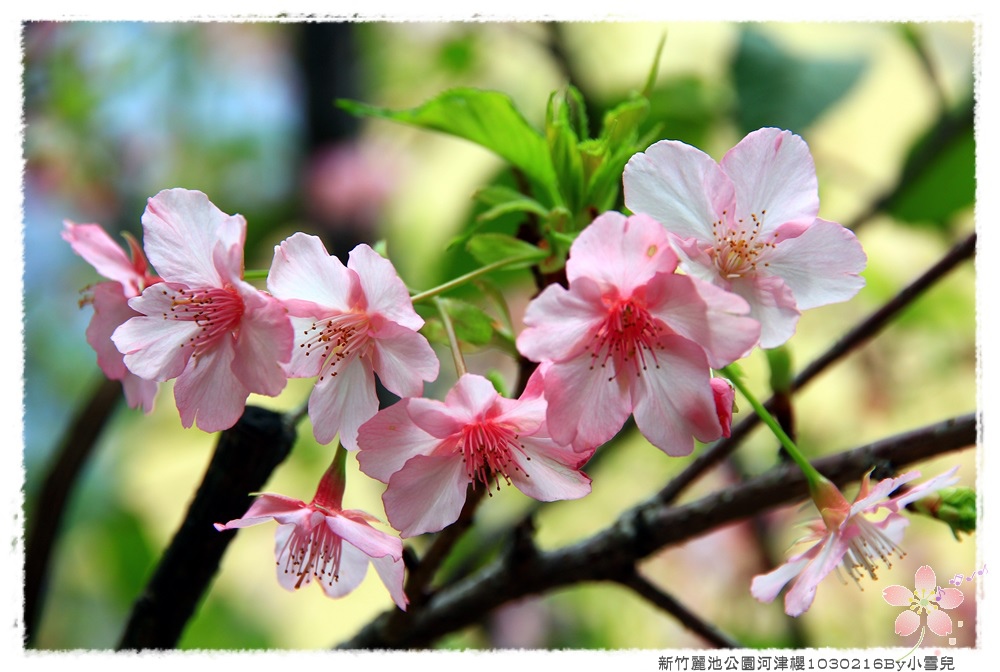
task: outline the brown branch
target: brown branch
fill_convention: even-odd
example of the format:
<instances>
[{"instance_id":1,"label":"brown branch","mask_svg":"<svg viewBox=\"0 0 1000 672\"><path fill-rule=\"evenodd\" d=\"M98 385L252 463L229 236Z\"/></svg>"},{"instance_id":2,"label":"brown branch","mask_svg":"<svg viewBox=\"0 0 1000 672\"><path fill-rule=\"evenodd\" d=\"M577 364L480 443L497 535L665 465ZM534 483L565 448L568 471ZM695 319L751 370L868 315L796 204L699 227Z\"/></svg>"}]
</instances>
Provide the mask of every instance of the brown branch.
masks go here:
<instances>
[{"instance_id":1,"label":"brown branch","mask_svg":"<svg viewBox=\"0 0 1000 672\"><path fill-rule=\"evenodd\" d=\"M25 559L25 593L24 616L26 644L30 647L34 641L40 621L51 556L71 492L84 465L90 456L105 425L122 398L121 383L103 377L64 435L55 458L38 494L26 536Z\"/></svg>"},{"instance_id":2,"label":"brown branch","mask_svg":"<svg viewBox=\"0 0 1000 672\"><path fill-rule=\"evenodd\" d=\"M973 257L976 247L976 233L972 234L955 246L940 260L884 305L843 336L823 354L811 363L792 381L791 392L799 390L831 365L879 333L896 315L913 302L927 289L962 262ZM667 503L674 502L681 492L713 466L728 456L759 423L761 419L755 415L750 415L733 427L729 438L720 440L699 455L657 495L660 502ZM765 408L773 412L776 401L772 398L765 402Z\"/></svg>"},{"instance_id":3,"label":"brown branch","mask_svg":"<svg viewBox=\"0 0 1000 672\"><path fill-rule=\"evenodd\" d=\"M635 563L659 549L707 534L713 530L777 506L797 501L808 494L804 475L794 466L782 465L743 484L681 506L666 506L655 497L623 513L614 524L580 543L552 551L518 555L515 562L506 554L480 571L435 594L419 613L414 613L405 630L386 638L385 626L389 611L377 618L338 648L416 648L430 645L441 636L471 625L502 604L525 596L544 593L556 588L587 581L616 581L634 570ZM887 463L900 467L975 444L977 433L976 415L968 414L815 461L815 466L839 486L856 480L872 466Z\"/></svg>"},{"instance_id":4,"label":"brown branch","mask_svg":"<svg viewBox=\"0 0 1000 672\"><path fill-rule=\"evenodd\" d=\"M221 433L215 452L181 526L175 535L141 596L137 599L117 649L163 649L175 647L187 622L191 617L218 568L223 553L234 537L233 533L217 531L212 524L242 517L252 501L250 494L261 489L274 469L285 459L295 441L295 429L280 413L248 405L236 426Z\"/></svg>"},{"instance_id":5,"label":"brown branch","mask_svg":"<svg viewBox=\"0 0 1000 672\"><path fill-rule=\"evenodd\" d=\"M705 622L670 595L664 592L644 578L633 568L632 572L620 578L619 582L656 606L673 616L685 627L698 635L717 648L742 648L739 643L733 640L709 623Z\"/></svg>"}]
</instances>

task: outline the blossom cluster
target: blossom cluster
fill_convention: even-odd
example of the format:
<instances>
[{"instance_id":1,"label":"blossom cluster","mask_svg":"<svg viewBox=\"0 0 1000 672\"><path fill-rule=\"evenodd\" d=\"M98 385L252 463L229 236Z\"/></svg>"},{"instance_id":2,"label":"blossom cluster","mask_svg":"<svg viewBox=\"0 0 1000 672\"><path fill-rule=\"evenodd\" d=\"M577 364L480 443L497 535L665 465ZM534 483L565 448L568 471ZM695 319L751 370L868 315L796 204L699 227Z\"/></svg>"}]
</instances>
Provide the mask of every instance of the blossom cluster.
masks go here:
<instances>
[{"instance_id":1,"label":"blossom cluster","mask_svg":"<svg viewBox=\"0 0 1000 672\"><path fill-rule=\"evenodd\" d=\"M754 347L775 348L793 335L801 310L851 298L861 287L866 257L852 232L820 218L815 169L805 141L789 132L768 128L749 134L719 162L681 142L661 141L631 158L623 175L625 204L631 213L603 212L576 236L565 263L566 285L550 284L528 304L515 345L522 356L537 365L519 397L505 398L485 376L463 372L442 401L423 397L423 385L438 378L439 360L421 330L424 324L393 264L366 244L351 250L346 266L317 237L297 232L276 246L264 290L244 278L245 218L224 213L201 192L170 188L150 198L142 218L143 246L130 239L131 259L96 225L66 223L64 238L109 281L91 287L94 316L86 334L107 377L122 381L129 404L150 411L157 384L174 379L174 396L183 426L218 432L238 422L250 394L279 395L289 378L316 378L307 406L316 440L324 445L339 437L336 464L344 451L356 451L360 471L386 485L383 500L389 524L404 538L441 530L458 519L471 488L498 489L505 483L540 501L576 499L589 494L592 485L582 466L633 417L644 438L669 456L688 456L696 441L709 442L730 434L734 387L712 373L747 355ZM280 524L275 551L281 585L293 590L315 578L330 597L344 595L359 583L370 559L399 608L405 608L401 541L373 527L371 515L342 509L343 469L330 467L311 503L272 494L260 495L242 518L217 527L228 530L273 519ZM379 410L375 378L402 401ZM754 593L766 598L788 571L762 583Z\"/></svg>"}]
</instances>

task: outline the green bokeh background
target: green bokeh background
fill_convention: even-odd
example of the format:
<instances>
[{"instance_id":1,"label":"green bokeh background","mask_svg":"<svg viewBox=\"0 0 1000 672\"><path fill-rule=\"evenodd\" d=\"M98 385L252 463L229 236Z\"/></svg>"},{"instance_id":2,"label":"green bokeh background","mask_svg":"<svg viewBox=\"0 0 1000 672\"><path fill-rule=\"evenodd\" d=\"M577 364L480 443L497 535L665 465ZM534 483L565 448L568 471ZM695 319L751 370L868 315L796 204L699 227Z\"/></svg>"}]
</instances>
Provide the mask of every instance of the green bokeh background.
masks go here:
<instances>
[{"instance_id":1,"label":"green bokeh background","mask_svg":"<svg viewBox=\"0 0 1000 672\"><path fill-rule=\"evenodd\" d=\"M302 96L317 80L304 72L303 25L243 23L60 23L25 23L25 515L30 521L40 480L70 419L101 378L84 336L91 309L77 310L78 291L99 278L59 237L63 218L137 233L146 197L173 186L203 190L223 211L243 213L249 221L247 268L267 268L274 245L295 231L387 241L389 254L409 286L423 289L472 267L467 255L446 246L469 220L474 190L492 181L502 166L496 156L460 140L378 121L353 124L336 145L312 138ZM340 37L352 50L329 71L330 79L349 75L347 95L370 103L401 108L416 106L453 85L474 86L506 92L535 127L542 125L547 97L570 77L598 112L642 87L661 36L666 35L650 122L662 123L662 135L695 144L718 159L748 131L766 125L788 128L806 138L817 164L822 217L850 225L897 183L919 141L946 113L965 120L972 101L974 25L959 22L906 25L895 23L751 24L726 23L430 24L355 24ZM131 606L180 521L210 457L215 437L181 427L169 386L163 387L151 416L119 407L75 490L58 544L36 647L43 649L113 649ZM795 400L800 444L811 457L833 453L977 408L975 273L966 262L906 310L887 330L809 385ZM882 647L905 644L892 631L896 612L879 597L885 584L911 585L916 567L929 563L944 579L976 568L976 536L957 543L941 523L915 518L904 542L908 555L863 590L828 576L809 612L792 623L777 603L762 606L748 594L751 576L769 570L749 524L732 526L654 555L640 566L644 575L746 646ZM971 128L959 127L898 195L857 230L869 258L865 288L853 301L807 312L789 346L800 369L973 231L974 145ZM182 649L322 649L347 638L392 603L374 574L346 599L331 601L315 588L287 594L274 580L273 525L239 532L203 605L182 636ZM704 642L624 588L602 584L580 586L514 604L439 643L444 648L700 648ZM594 492L584 500L546 505L537 519L539 545L546 549L579 540L609 524L624 510L656 491L689 460L667 457L637 437L617 447L593 470ZM265 490L308 499L333 453L313 442L307 422L291 457L274 473ZM533 503L511 487L486 502L458 553L474 554ZM780 559L807 513L794 506L769 515L768 552ZM382 516L381 485L359 473L351 460L346 505ZM746 473L762 473L776 461L774 440L758 430L736 454ZM961 485L976 486L976 453L972 448L919 467L929 477L959 463ZM971 587L957 617L956 646L975 645L976 602ZM516 321L530 295L530 276L514 272L496 277L506 287ZM509 357L488 348L469 357L470 370L514 376ZM281 397L250 402L290 410L307 397L311 381L292 381ZM347 175L361 180L351 193L365 195L366 215L348 197L315 195ZM767 396L767 363L758 351L742 363L760 397ZM359 152L343 174L317 167L334 145ZM687 499L727 485L725 473L715 473L692 489ZM441 378L425 392L440 398L454 379L444 352ZM353 224L348 233L331 229L330 219Z\"/></svg>"}]
</instances>

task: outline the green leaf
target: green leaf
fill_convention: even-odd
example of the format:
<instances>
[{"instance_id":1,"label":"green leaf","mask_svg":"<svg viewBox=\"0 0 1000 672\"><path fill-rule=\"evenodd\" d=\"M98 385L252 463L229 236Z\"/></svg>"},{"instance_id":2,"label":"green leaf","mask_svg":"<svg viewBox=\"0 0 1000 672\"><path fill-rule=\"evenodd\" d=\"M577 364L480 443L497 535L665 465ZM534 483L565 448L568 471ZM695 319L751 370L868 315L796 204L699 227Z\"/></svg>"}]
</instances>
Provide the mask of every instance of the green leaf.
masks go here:
<instances>
[{"instance_id":1,"label":"green leaf","mask_svg":"<svg viewBox=\"0 0 1000 672\"><path fill-rule=\"evenodd\" d=\"M974 203L976 182L975 175L975 144L972 105L956 117L946 117L914 143L908 154L899 181L899 186L887 197L884 208L887 213L901 220L916 223L931 223L943 228L956 213Z\"/></svg>"},{"instance_id":2,"label":"green leaf","mask_svg":"<svg viewBox=\"0 0 1000 672\"><path fill-rule=\"evenodd\" d=\"M338 100L337 105L351 114L384 119L418 127L442 132L471 141L493 152L519 169L551 198L557 198L556 179L545 140L539 132L530 126L514 105L511 99L503 93L469 88L459 88L446 91L420 106L407 110L396 111L349 100Z\"/></svg>"},{"instance_id":3,"label":"green leaf","mask_svg":"<svg viewBox=\"0 0 1000 672\"><path fill-rule=\"evenodd\" d=\"M482 233L471 237L465 246L468 251L479 263L485 265L517 257L523 257L524 261L506 266L504 270L523 268L530 266L548 256L547 252L536 246L508 235L500 233Z\"/></svg>"},{"instance_id":4,"label":"green leaf","mask_svg":"<svg viewBox=\"0 0 1000 672\"><path fill-rule=\"evenodd\" d=\"M858 82L866 67L866 60L862 58L841 59L837 60L804 58L788 53L758 29L747 27L742 30L732 69L733 77L739 100L738 121L743 134L762 127L774 126L799 132L810 125L827 109L843 97Z\"/></svg>"},{"instance_id":5,"label":"green leaf","mask_svg":"<svg viewBox=\"0 0 1000 672\"><path fill-rule=\"evenodd\" d=\"M477 221L489 221L513 212L528 212L543 218L547 217L549 210L535 200L509 187L494 185L480 190L474 195L475 199L491 207L477 216Z\"/></svg>"},{"instance_id":6,"label":"green leaf","mask_svg":"<svg viewBox=\"0 0 1000 672\"><path fill-rule=\"evenodd\" d=\"M550 97L547 111L546 130L546 137L560 192L563 198L563 203L573 212L577 212L581 206L584 187L584 170L579 148L579 136L570 115L570 109L577 106L583 108L582 101L570 102L568 92L564 100L557 91Z\"/></svg>"},{"instance_id":7,"label":"green leaf","mask_svg":"<svg viewBox=\"0 0 1000 672\"><path fill-rule=\"evenodd\" d=\"M440 301L452 322L455 334L459 341L472 346L479 347L487 345L492 341L494 330L494 323L492 318L480 308L463 300L452 298L441 298ZM439 319L429 318L425 322L422 332L428 340L440 343L447 343L447 337L444 328Z\"/></svg>"}]
</instances>

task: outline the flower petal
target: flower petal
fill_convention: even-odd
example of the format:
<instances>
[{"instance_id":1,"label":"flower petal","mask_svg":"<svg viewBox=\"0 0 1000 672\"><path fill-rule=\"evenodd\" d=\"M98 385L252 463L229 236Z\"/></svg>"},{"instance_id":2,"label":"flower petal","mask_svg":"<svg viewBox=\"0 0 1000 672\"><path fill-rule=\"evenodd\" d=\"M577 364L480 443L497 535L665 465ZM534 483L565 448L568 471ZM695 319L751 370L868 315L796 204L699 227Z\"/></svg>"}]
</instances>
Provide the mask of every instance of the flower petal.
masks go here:
<instances>
[{"instance_id":1,"label":"flower petal","mask_svg":"<svg viewBox=\"0 0 1000 672\"><path fill-rule=\"evenodd\" d=\"M640 432L655 446L672 456L685 456L692 452L695 438L707 443L721 437L722 430L711 386L709 368L703 350L697 344L676 335L660 338L656 354L656 367L650 366L633 383L634 416Z\"/></svg>"},{"instance_id":2,"label":"flower petal","mask_svg":"<svg viewBox=\"0 0 1000 672\"><path fill-rule=\"evenodd\" d=\"M287 377L282 364L289 361L293 347L294 336L292 326L284 306L277 300L241 281L239 288L245 308L234 345L235 349L234 372L246 388L254 393L277 396L285 386Z\"/></svg>"},{"instance_id":3,"label":"flower petal","mask_svg":"<svg viewBox=\"0 0 1000 672\"><path fill-rule=\"evenodd\" d=\"M524 452L512 451L512 458L520 470L513 470L510 476L513 483L521 492L539 501L552 501L577 499L591 493L591 479L573 466L581 462L581 454L568 447L561 447L549 438L523 437L520 439Z\"/></svg>"},{"instance_id":4,"label":"flower petal","mask_svg":"<svg viewBox=\"0 0 1000 672\"><path fill-rule=\"evenodd\" d=\"M780 566L766 574L755 576L751 583L751 594L759 601L768 603L774 600L788 582L798 576L810 560L804 557L799 557Z\"/></svg>"},{"instance_id":5,"label":"flower petal","mask_svg":"<svg viewBox=\"0 0 1000 672\"><path fill-rule=\"evenodd\" d=\"M892 585L883 589L882 594L883 598L889 605L893 606L908 607L911 603L914 596L913 591L901 585Z\"/></svg>"},{"instance_id":6,"label":"flower petal","mask_svg":"<svg viewBox=\"0 0 1000 672\"><path fill-rule=\"evenodd\" d=\"M848 300L858 293L866 282L860 275L867 263L867 257L860 243L852 232L839 224L817 218L801 235L776 244L768 258L768 272L781 277L794 295L796 307L801 311L816 307Z\"/></svg>"},{"instance_id":7,"label":"flower petal","mask_svg":"<svg viewBox=\"0 0 1000 672\"><path fill-rule=\"evenodd\" d=\"M561 361L573 356L582 350L590 340L593 333L607 317L607 309L603 303L600 289L596 283L586 278L579 278L568 290L557 284L550 285L537 297L528 304L524 318L525 328L517 338L516 343L519 352L531 361L540 362L547 360Z\"/></svg>"},{"instance_id":8,"label":"flower petal","mask_svg":"<svg viewBox=\"0 0 1000 672\"><path fill-rule=\"evenodd\" d=\"M367 245L361 243L350 252L347 267L357 273L365 299L365 309L371 315L376 314L414 331L419 330L425 322L414 310L408 290L391 262L380 255Z\"/></svg>"},{"instance_id":9,"label":"flower petal","mask_svg":"<svg viewBox=\"0 0 1000 672\"><path fill-rule=\"evenodd\" d=\"M760 324L760 347L765 348L774 348L787 342L794 334L801 314L795 303L795 298L791 290L781 277L757 275L732 279L730 283L731 291L746 300L750 307L750 316Z\"/></svg>"},{"instance_id":10,"label":"flower petal","mask_svg":"<svg viewBox=\"0 0 1000 672\"><path fill-rule=\"evenodd\" d=\"M426 338L409 328L392 322L386 322L374 335L373 369L385 387L400 397L415 397L423 394L423 381L434 381L439 373L440 362Z\"/></svg>"},{"instance_id":11,"label":"flower petal","mask_svg":"<svg viewBox=\"0 0 1000 672\"><path fill-rule=\"evenodd\" d=\"M642 215L627 217L617 212L605 212L592 221L579 235L572 244L566 266L566 274L571 287L579 277L585 277L595 282L604 290L614 287L621 296L629 297L636 288L644 285L658 272L672 273L678 264L677 256L670 245L664 228L652 218Z\"/></svg>"},{"instance_id":12,"label":"flower petal","mask_svg":"<svg viewBox=\"0 0 1000 672\"><path fill-rule=\"evenodd\" d=\"M222 431L235 425L243 413L250 392L234 374L232 368L235 354L231 339L227 337L212 348L192 359L177 379L174 386L175 401L184 427L191 427L194 423L204 432Z\"/></svg>"},{"instance_id":13,"label":"flower petal","mask_svg":"<svg viewBox=\"0 0 1000 672\"><path fill-rule=\"evenodd\" d=\"M311 509L302 501L281 495L268 493L263 493L256 498L247 511L241 518L232 520L223 525L215 524L216 529L220 530L241 528L259 524L280 517L284 520L286 525L290 521L287 516L300 513L304 511L311 516Z\"/></svg>"},{"instance_id":14,"label":"flower petal","mask_svg":"<svg viewBox=\"0 0 1000 672\"><path fill-rule=\"evenodd\" d=\"M546 374L544 380L546 397L548 401L546 420L550 434L557 443L568 445L598 446L612 438L621 428L632 410L632 401L630 387L632 381L626 377L612 376L610 369L592 366L590 357L578 357L565 362L553 364Z\"/></svg>"},{"instance_id":15,"label":"flower petal","mask_svg":"<svg viewBox=\"0 0 1000 672\"><path fill-rule=\"evenodd\" d=\"M168 189L150 198L142 218L144 230L144 246L149 260L162 278L194 287L220 287L222 283L213 256L217 241L228 246L235 244L241 249L246 226L245 219L240 215L227 215L212 204L203 192L182 189Z\"/></svg>"},{"instance_id":16,"label":"flower petal","mask_svg":"<svg viewBox=\"0 0 1000 672\"><path fill-rule=\"evenodd\" d=\"M373 527L363 520L353 518L347 515L327 515L325 523L332 532L362 551L371 558L390 556L396 559L400 559L402 554L402 547L400 539Z\"/></svg>"},{"instance_id":17,"label":"flower petal","mask_svg":"<svg viewBox=\"0 0 1000 672\"><path fill-rule=\"evenodd\" d=\"M915 612L907 610L899 614L895 620L895 634L902 636L908 636L915 632L920 626L920 618Z\"/></svg>"},{"instance_id":18,"label":"flower petal","mask_svg":"<svg viewBox=\"0 0 1000 672\"><path fill-rule=\"evenodd\" d=\"M938 606L942 609L953 609L961 605L964 601L964 595L960 589L948 587L950 588L942 588L939 593L941 597L938 601Z\"/></svg>"},{"instance_id":19,"label":"flower petal","mask_svg":"<svg viewBox=\"0 0 1000 672\"><path fill-rule=\"evenodd\" d=\"M939 636L946 636L951 634L953 630L953 626L951 617L943 611L939 610L930 610L927 615L927 627L935 634Z\"/></svg>"},{"instance_id":20,"label":"flower petal","mask_svg":"<svg viewBox=\"0 0 1000 672\"><path fill-rule=\"evenodd\" d=\"M340 559L338 571L336 576L328 576L316 577L325 594L331 598L339 598L347 595L357 588L365 578L371 559L367 554L348 543L341 542ZM322 570L322 566L315 569Z\"/></svg>"},{"instance_id":21,"label":"flower petal","mask_svg":"<svg viewBox=\"0 0 1000 672\"><path fill-rule=\"evenodd\" d=\"M378 401L376 396L374 377L370 366L359 357L349 362L345 361L338 365L337 375L329 375L317 382L309 398L308 409L316 440L322 444L330 443L339 431L341 444L348 450L356 450L358 429L362 424L372 418L378 410Z\"/></svg>"},{"instance_id":22,"label":"flower petal","mask_svg":"<svg viewBox=\"0 0 1000 672\"><path fill-rule=\"evenodd\" d=\"M146 289L141 296L130 299L129 306L143 314L128 320L112 332L112 340L119 351L124 355L123 360L129 370L144 379L162 382L178 376L183 371L192 352L191 347L186 347L202 328L195 321L164 320L160 315L169 313L173 300L162 291L162 285L158 284Z\"/></svg>"},{"instance_id":23,"label":"flower petal","mask_svg":"<svg viewBox=\"0 0 1000 672\"><path fill-rule=\"evenodd\" d=\"M648 215L659 222L668 230L683 238L696 238L703 241L714 241L713 223L733 216L737 194L730 179L713 159L703 152L682 142L664 140L631 157L625 167L623 177L623 188L625 204L631 211Z\"/></svg>"},{"instance_id":24,"label":"flower petal","mask_svg":"<svg viewBox=\"0 0 1000 672\"><path fill-rule=\"evenodd\" d=\"M408 601L404 591L404 562L400 559L395 559L389 556L378 558L373 558L371 562L394 602L401 610L405 611Z\"/></svg>"},{"instance_id":25,"label":"flower petal","mask_svg":"<svg viewBox=\"0 0 1000 672\"><path fill-rule=\"evenodd\" d=\"M808 147L802 138L787 131L774 128L762 128L749 134L728 152L719 163L735 187L736 219L751 222L751 212L763 220L762 233L770 233L785 223L811 224L819 210L818 188L814 163Z\"/></svg>"},{"instance_id":26,"label":"flower petal","mask_svg":"<svg viewBox=\"0 0 1000 672\"><path fill-rule=\"evenodd\" d=\"M391 525L400 532L401 537L406 538L425 533L438 531L457 520L465 501L469 479L460 455L434 456L419 455L410 459L403 467L391 477L383 498L386 514Z\"/></svg>"},{"instance_id":27,"label":"flower petal","mask_svg":"<svg viewBox=\"0 0 1000 672\"><path fill-rule=\"evenodd\" d=\"M431 435L414 423L408 412L408 406L417 399L404 399L389 407L381 410L372 418L360 427L358 433L359 450L357 457L360 470L367 475L384 483L411 458L417 455L428 455L441 443L441 439ZM433 400L424 400L438 404Z\"/></svg>"},{"instance_id":28,"label":"flower petal","mask_svg":"<svg viewBox=\"0 0 1000 672\"><path fill-rule=\"evenodd\" d=\"M276 246L267 281L268 291L281 300L294 300L310 302L327 310L340 313L350 311L360 294L357 276L349 271L337 257L329 254L320 238L299 231Z\"/></svg>"},{"instance_id":29,"label":"flower petal","mask_svg":"<svg viewBox=\"0 0 1000 672\"><path fill-rule=\"evenodd\" d=\"M918 593L921 591L928 592L934 592L937 586L935 571L928 565L923 565L915 572L915 588Z\"/></svg>"},{"instance_id":30,"label":"flower petal","mask_svg":"<svg viewBox=\"0 0 1000 672\"><path fill-rule=\"evenodd\" d=\"M122 287L118 290L131 297L139 293L138 283L143 280L143 273L138 271L121 246L115 243L102 227L96 224L78 224L68 221L64 221L63 239L70 244L74 252L90 264L104 277L117 282ZM144 267L145 259L138 260Z\"/></svg>"}]
</instances>

